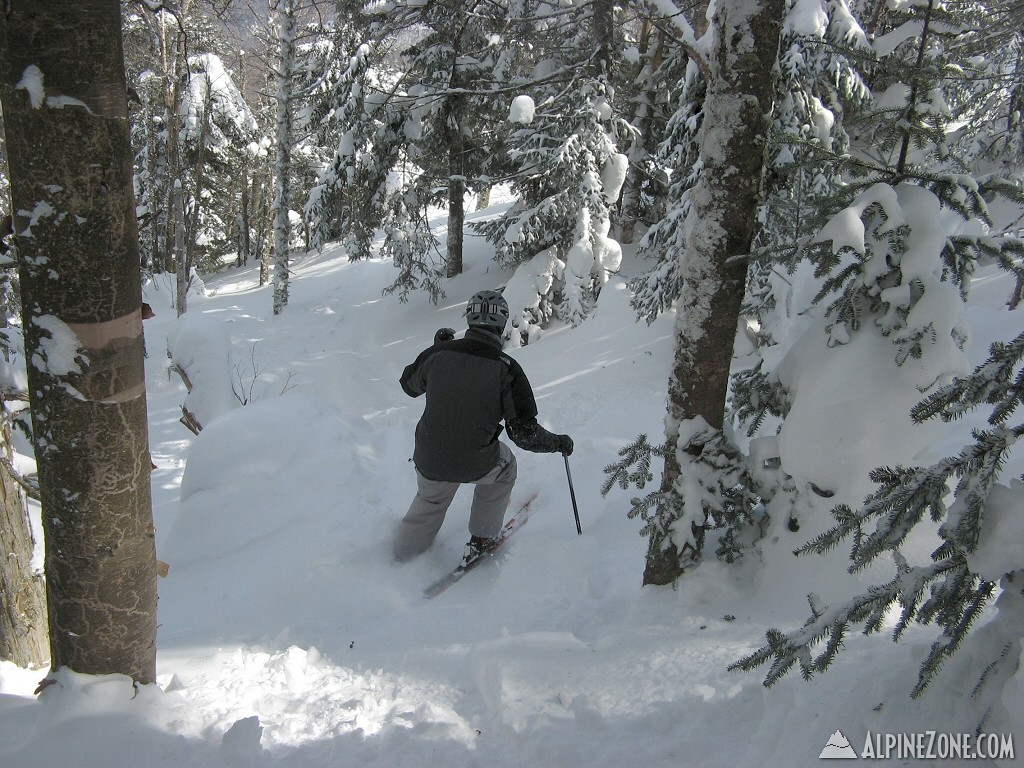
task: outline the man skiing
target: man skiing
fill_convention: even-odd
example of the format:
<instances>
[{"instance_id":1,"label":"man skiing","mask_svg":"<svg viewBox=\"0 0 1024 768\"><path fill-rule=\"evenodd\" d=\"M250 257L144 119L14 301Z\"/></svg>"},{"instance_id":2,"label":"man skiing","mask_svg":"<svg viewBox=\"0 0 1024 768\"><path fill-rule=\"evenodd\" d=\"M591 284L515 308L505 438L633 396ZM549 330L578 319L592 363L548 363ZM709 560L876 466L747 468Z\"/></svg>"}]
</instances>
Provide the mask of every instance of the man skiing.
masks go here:
<instances>
[{"instance_id":1,"label":"man skiing","mask_svg":"<svg viewBox=\"0 0 1024 768\"><path fill-rule=\"evenodd\" d=\"M516 460L509 446L498 440L504 420L507 435L518 447L532 452L572 454L573 442L567 435L555 435L538 424L536 400L528 380L518 362L502 352L501 337L509 317L508 304L499 292L487 290L473 294L464 312L469 328L462 339L454 339L454 329L438 329L432 346L422 352L400 377L401 387L411 398L426 394L425 410L416 428L413 460L417 478L417 493L396 534L393 553L398 561L408 560L426 550L436 537L452 500L461 483L475 484L469 524L470 537L464 561L484 551L499 533L517 475Z\"/></svg>"}]
</instances>

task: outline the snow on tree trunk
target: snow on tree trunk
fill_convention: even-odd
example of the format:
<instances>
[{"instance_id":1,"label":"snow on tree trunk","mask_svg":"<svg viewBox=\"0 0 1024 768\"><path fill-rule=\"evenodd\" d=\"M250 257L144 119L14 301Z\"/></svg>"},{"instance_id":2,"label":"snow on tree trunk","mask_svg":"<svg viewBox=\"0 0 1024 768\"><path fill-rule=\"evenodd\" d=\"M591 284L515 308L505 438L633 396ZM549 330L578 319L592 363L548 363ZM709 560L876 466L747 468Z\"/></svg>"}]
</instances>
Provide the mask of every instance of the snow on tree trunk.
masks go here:
<instances>
[{"instance_id":1,"label":"snow on tree trunk","mask_svg":"<svg viewBox=\"0 0 1024 768\"><path fill-rule=\"evenodd\" d=\"M50 0L42 4L12 3L0 28L0 83L20 271L30 403L42 506L52 669L66 666L87 674L123 673L144 684L155 680L156 620L156 564L152 517L139 264L119 4L116 0Z\"/></svg>"},{"instance_id":2,"label":"snow on tree trunk","mask_svg":"<svg viewBox=\"0 0 1024 768\"><path fill-rule=\"evenodd\" d=\"M274 287L273 314L280 314L288 303L291 188L290 180L291 168L291 151L293 140L293 122L291 94L295 57L296 14L294 0L283 0L277 8L278 16L279 56L276 74L277 87L276 130L274 225Z\"/></svg>"},{"instance_id":3,"label":"snow on tree trunk","mask_svg":"<svg viewBox=\"0 0 1024 768\"><path fill-rule=\"evenodd\" d=\"M700 553L704 520L700 502L686 503L687 465L700 454L703 444L680 438L684 432L701 433L683 425L701 420L719 431L722 427L734 340L745 284L748 257L756 228L766 140L772 112L773 78L784 10L783 0L728 0L716 6L708 88L701 135L702 173L692 193L692 208L687 220L686 250L678 255L683 278L676 319L674 359L668 386L669 403L666 424L667 452L661 486L662 493L682 495L683 516L655 528L650 538L644 584L668 584L681 575L687 559Z\"/></svg>"}]
</instances>

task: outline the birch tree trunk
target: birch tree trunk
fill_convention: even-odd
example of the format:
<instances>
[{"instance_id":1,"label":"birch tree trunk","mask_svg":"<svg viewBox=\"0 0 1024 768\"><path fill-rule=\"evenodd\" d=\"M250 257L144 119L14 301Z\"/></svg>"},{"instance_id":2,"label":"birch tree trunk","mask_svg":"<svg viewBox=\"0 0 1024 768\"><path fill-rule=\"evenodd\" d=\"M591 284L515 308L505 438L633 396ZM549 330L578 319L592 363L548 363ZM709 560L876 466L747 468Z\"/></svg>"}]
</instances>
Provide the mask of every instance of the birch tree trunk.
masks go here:
<instances>
[{"instance_id":1,"label":"birch tree trunk","mask_svg":"<svg viewBox=\"0 0 1024 768\"><path fill-rule=\"evenodd\" d=\"M155 680L156 566L150 492L150 462L143 357L140 275L119 0L48 0L44 3L9 3L0 30L0 99L3 108L21 286L30 402L44 524L46 580L52 669L66 666L86 674L123 673L144 684Z\"/></svg>"},{"instance_id":2,"label":"birch tree trunk","mask_svg":"<svg viewBox=\"0 0 1024 768\"><path fill-rule=\"evenodd\" d=\"M291 150L293 138L293 121L291 95L295 57L296 14L294 0L280 0L277 7L278 18L279 58L276 76L277 84L275 182L274 221L274 285L273 314L280 314L288 303L291 188Z\"/></svg>"},{"instance_id":3,"label":"birch tree trunk","mask_svg":"<svg viewBox=\"0 0 1024 768\"><path fill-rule=\"evenodd\" d=\"M774 75L784 10L784 0L724 0L716 5L713 46L708 64L710 75L704 110L700 148L703 170L691 196L693 204L687 220L686 252L678 254L683 283L677 307L674 356L668 387L669 400L665 431L669 449L661 484L661 492L683 494L679 486L688 460L687 450L699 452L700 446L686 445L679 439L683 424L700 418L719 431L723 427L729 375L738 318L744 293L749 253L757 225L767 139L773 109ZM643 583L668 584L680 576L690 558L700 554L704 522L702 509L690 508L670 527L660 528L651 535Z\"/></svg>"},{"instance_id":4,"label":"birch tree trunk","mask_svg":"<svg viewBox=\"0 0 1024 768\"><path fill-rule=\"evenodd\" d=\"M247 148L242 154L240 173L240 205L238 219L239 232L238 241L238 254L236 262L236 266L240 267L248 264L251 248L250 236L251 232L250 195L250 154ZM238 65L239 79L239 89L244 95L246 91L246 70L242 53L240 53Z\"/></svg>"},{"instance_id":5,"label":"birch tree trunk","mask_svg":"<svg viewBox=\"0 0 1024 768\"><path fill-rule=\"evenodd\" d=\"M172 220L174 225L173 230L172 251L175 276L175 303L177 314L180 318L187 310L187 276L183 274L187 269L186 258L186 237L184 187L180 177L175 179L172 189L171 200Z\"/></svg>"},{"instance_id":6,"label":"birch tree trunk","mask_svg":"<svg viewBox=\"0 0 1024 768\"><path fill-rule=\"evenodd\" d=\"M259 186L259 202L255 208L257 215L256 242L254 253L260 264L259 275L259 285L264 287L270 280L270 261L271 255L268 243L267 223L270 219L272 213L269 199L269 180L262 179Z\"/></svg>"}]
</instances>

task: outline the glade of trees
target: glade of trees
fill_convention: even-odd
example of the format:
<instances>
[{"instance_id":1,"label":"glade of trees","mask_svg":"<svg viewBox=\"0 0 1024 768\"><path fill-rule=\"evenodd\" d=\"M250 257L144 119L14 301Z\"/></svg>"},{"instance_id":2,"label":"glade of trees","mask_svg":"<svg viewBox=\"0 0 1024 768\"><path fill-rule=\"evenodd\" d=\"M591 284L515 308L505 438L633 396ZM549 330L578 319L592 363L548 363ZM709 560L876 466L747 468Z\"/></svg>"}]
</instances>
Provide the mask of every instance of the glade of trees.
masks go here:
<instances>
[{"instance_id":1,"label":"glade of trees","mask_svg":"<svg viewBox=\"0 0 1024 768\"><path fill-rule=\"evenodd\" d=\"M843 344L856 333L879 333L892 341L894 364L933 359L964 343L963 327L955 318L978 264L997 262L1022 279L1022 15L1011 0L924 0L895 4L879 0L721 0L708 18L707 3L520 0L373 2L354 0L271 0L267 12L236 2L148 0L122 6L141 268L161 286L173 274L177 311L185 311L192 276L256 259L264 281L274 280L274 313L286 311L290 253L339 242L353 260L386 255L397 267L389 291L405 302L417 292L436 302L447 279L460 273L468 201L484 207L495 184L510 184L518 199L507 211L471 226L493 243L498 264L532 278L516 282L510 345L526 343L554 318L577 325L585 320L627 243L635 242L652 269L631 282L638 319L678 308L665 438L654 445L641 435L608 470L608 486L650 483L655 456L665 463L657 489L632 503L650 540L644 583L669 584L701 560L708 546L730 561L755 544L769 499L804 492L791 486L766 487L728 436L731 426L755 430L785 420L793 399L767 361L730 379L733 338L740 316L756 320L759 344L768 348L788 313L787 277L808 262L816 271L831 344ZM749 669L774 658L769 683L799 662L805 675L827 668L851 624L875 631L889 607L902 605L901 625L936 622L943 630L922 670L920 692L997 591L1020 596L1020 562L1005 574L977 574L968 565L1002 461L1022 433L1011 417L1021 397L1020 337L994 350L991 363L947 388L926 380L917 418L952 418L970 407L993 405L992 428L958 456L931 467L878 469L879 491L859 510L836 507L837 527L807 549L822 550L854 537L854 569L884 554L901 563L894 581L832 609L813 604L809 627L789 634L773 630L764 648L738 664ZM928 564L907 564L899 547L926 511L945 542ZM439 207L447 212L447 240L437 243L429 218ZM954 483L954 507L944 506L948 480ZM812 664L805 660L825 637L825 649ZM849 239L853 221L864 237Z\"/></svg>"}]
</instances>

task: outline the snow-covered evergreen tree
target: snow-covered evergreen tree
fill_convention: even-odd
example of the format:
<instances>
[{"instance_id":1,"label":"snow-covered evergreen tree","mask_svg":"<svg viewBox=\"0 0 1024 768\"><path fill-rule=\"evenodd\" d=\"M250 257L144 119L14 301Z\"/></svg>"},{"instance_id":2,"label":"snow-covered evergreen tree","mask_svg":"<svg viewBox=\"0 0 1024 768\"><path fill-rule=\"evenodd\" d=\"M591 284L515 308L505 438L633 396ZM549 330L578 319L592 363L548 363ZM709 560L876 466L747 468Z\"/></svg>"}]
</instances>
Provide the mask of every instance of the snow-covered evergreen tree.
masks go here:
<instances>
[{"instance_id":1,"label":"snow-covered evergreen tree","mask_svg":"<svg viewBox=\"0 0 1024 768\"><path fill-rule=\"evenodd\" d=\"M627 175L623 188L618 219L617 236L622 244L634 243L638 224L653 224L663 215L660 210L667 190L667 174L658 161L656 142L665 132L673 84L682 79L671 73L665 65L670 50L667 34L651 18L639 18L636 23L638 29L635 39L629 39L620 68L628 72L618 79L624 83L619 89L623 99L633 107L630 122L636 131L626 153L629 161Z\"/></svg>"},{"instance_id":2,"label":"snow-covered evergreen tree","mask_svg":"<svg viewBox=\"0 0 1024 768\"><path fill-rule=\"evenodd\" d=\"M619 267L621 248L610 236L611 208L618 196L625 175L626 159L619 151L609 129L614 130L608 87L593 79L576 86L575 101L568 97L561 103L552 101L534 113L531 122L514 136L514 153L522 172L513 184L522 199L502 220L481 227L495 242L497 260L507 266L517 265L543 251L553 252L564 264L560 288L563 298L560 308L561 317L574 325L585 319L608 275Z\"/></svg>"},{"instance_id":3,"label":"snow-covered evergreen tree","mask_svg":"<svg viewBox=\"0 0 1024 768\"><path fill-rule=\"evenodd\" d=\"M870 476L878 486L858 509L842 503L832 511L837 525L804 546L799 552L826 552L845 540L852 540L850 572L860 571L887 554L895 560L893 580L832 606L810 595L812 615L802 629L787 633L772 629L763 648L734 665L745 670L772 661L766 682L771 685L797 664L805 678L829 668L851 626L862 626L868 634L881 630L888 610L900 606L894 637L898 640L912 623L937 624L942 630L922 664L913 695L921 695L944 662L957 651L999 589L1008 595L988 633L1018 642L1021 560L993 542L1019 536L1020 484L998 485L999 471L1024 429L1009 422L1022 399L1024 336L992 347L989 360L969 374L946 383L964 361L961 351L969 336L962 304L978 262L996 262L1018 273L1022 242L992 204L1002 198L1021 204L1020 185L992 171L1020 171L1008 154L977 152L979 145L993 150L992 125L972 124L970 115L997 98L979 43L990 20L981 3L922 3L889 8L872 42L877 59L866 65L876 90L868 110L847 122L854 150L837 201L850 198L806 246L822 284L816 299L824 304L829 344L842 346L858 333L878 332L892 341L894 364L913 363L918 390L929 395L910 413L916 423L938 416L949 422L978 407L991 406L988 429L978 431L961 453L925 467L879 467ZM916 562L903 546L909 535L918 526L932 527L942 543L927 562ZM1017 656L1003 643L979 672L981 697L985 681L1005 681Z\"/></svg>"},{"instance_id":4,"label":"snow-covered evergreen tree","mask_svg":"<svg viewBox=\"0 0 1024 768\"><path fill-rule=\"evenodd\" d=\"M327 73L318 128L332 149L305 208L318 245L329 237L341 237L353 258L369 256L371 237L378 228L384 235L381 253L394 259L399 274L389 290L405 299L412 290L425 289L434 301L442 294L440 278L461 271L462 221L466 194L488 184L482 169L493 153L485 129L494 111L492 71L504 57L488 27L500 26L501 5L485 4L467 10L463 5L447 3L403 5L368 3L360 7L345 6L345 16L323 57L322 69ZM427 219L427 207L444 201L449 210L447 254L442 255Z\"/></svg>"},{"instance_id":5,"label":"snow-covered evergreen tree","mask_svg":"<svg viewBox=\"0 0 1024 768\"><path fill-rule=\"evenodd\" d=\"M622 249L611 235L612 209L618 199L627 171L627 159L618 146L633 135L629 124L615 113L615 92L611 76L614 39L608 27L611 10L598 3L560 9L560 14L524 16L519 20L525 29L531 27L545 58L534 66L530 83L523 83L520 94L510 101L508 117L515 127L507 142L514 166L513 187L520 200L500 218L480 224L477 228L495 245L497 261L508 268L529 261L544 252L561 261L558 278L545 302L557 304L559 317L575 325L587 317L608 275L618 269ZM530 335L526 328L519 328L523 341ZM510 306L525 319L522 307Z\"/></svg>"},{"instance_id":6,"label":"snow-covered evergreen tree","mask_svg":"<svg viewBox=\"0 0 1024 768\"><path fill-rule=\"evenodd\" d=\"M518 169L512 184L520 200L501 218L481 223L478 228L495 247L498 262L508 267L523 263L542 253L552 254L561 262L560 281L552 288L561 296L557 313L572 326L584 322L604 284L622 261L622 248L611 236L611 213L626 177L627 157L618 150L618 139L629 134L629 124L613 115L611 87L598 78L585 78L569 86L559 97L549 96L537 103L534 98L521 96L513 105L511 117L522 125L510 137L511 152Z\"/></svg>"},{"instance_id":7,"label":"snow-covered evergreen tree","mask_svg":"<svg viewBox=\"0 0 1024 768\"><path fill-rule=\"evenodd\" d=\"M227 63L228 42L200 11L188 15L179 10L177 18L164 9L153 12L125 12L123 21L128 71L139 107L132 120L135 155L137 208L144 267L159 272L176 266L168 261L180 212L168 204L174 197L173 176L179 180L185 217L183 238L185 258L202 271L216 270L220 258L233 251L246 192L237 170L258 154L262 145L254 116ZM178 35L185 35L185 44L179 44ZM163 55L153 57L154 48Z\"/></svg>"},{"instance_id":8,"label":"snow-covered evergreen tree","mask_svg":"<svg viewBox=\"0 0 1024 768\"><path fill-rule=\"evenodd\" d=\"M775 252L791 270L799 259L811 259L821 282L815 301L826 303L831 344L841 344L863 328L875 328L893 341L895 363L930 356L939 366L950 339L962 347L967 331L956 316L978 259L994 259L1020 274L1021 241L992 215L989 202L1000 197L1020 201L1019 186L977 162L978 153L968 150L984 140L990 129L970 120L969 111L990 100L985 79L973 75L985 67L962 41L980 33L976 3L949 5L924 4L893 9L877 29L869 58L860 57L855 63L876 89L859 109L850 109L861 95L861 81L851 72L845 76L857 99L834 99L828 106L821 102L817 124L843 123L843 129L831 128L833 139L801 142L804 157L829 172L820 185L805 185L806 176L790 174L789 193L812 192L797 209L795 197L770 206L764 237L767 257L752 289L751 312L760 315L762 344L771 346L774 318L805 311L806 307L779 307L766 315L777 302L779 290L790 291L767 270L780 271ZM753 430L769 414L782 418L787 400L773 372L760 365L738 374L734 388L734 408ZM856 25L843 14L842 38L856 43L850 54L864 51ZM799 213L802 230L792 229L793 213ZM923 391L939 379L937 369L933 380L920 382ZM802 116L794 125L815 125ZM761 300L761 310L753 309L754 298Z\"/></svg>"},{"instance_id":9,"label":"snow-covered evergreen tree","mask_svg":"<svg viewBox=\"0 0 1024 768\"><path fill-rule=\"evenodd\" d=\"M234 249L235 241L231 236L240 196L234 177L244 158L255 153L261 139L255 117L221 58L213 52L193 55L189 60L190 75L187 92L182 104L182 148L186 165L192 169L186 212L188 216L187 242L195 248L194 264L210 272L217 268L216 260Z\"/></svg>"},{"instance_id":10,"label":"snow-covered evergreen tree","mask_svg":"<svg viewBox=\"0 0 1024 768\"><path fill-rule=\"evenodd\" d=\"M492 89L502 84L494 82L494 68L497 63L495 37L505 26L503 4L475 3L467 9L464 3L438 3L425 4L417 15L417 22L423 29L423 35L402 52L416 87L408 91L414 98L407 127L409 159L423 170L423 177L415 182L436 190L436 202L445 204L448 212L445 276L452 277L462 272L462 251L466 194L478 188L490 149L484 133L497 122L498 102L491 94Z\"/></svg>"},{"instance_id":11,"label":"snow-covered evergreen tree","mask_svg":"<svg viewBox=\"0 0 1024 768\"><path fill-rule=\"evenodd\" d=\"M933 680L941 665L960 648L984 610L1000 590L1010 593L1006 603L1021 603L1024 562L1019 548L1004 545L1009 541L1018 542L1023 531L1020 510L1024 500L1024 478L999 485L1001 467L1024 433L1024 423L1011 423L1024 398L1024 333L1008 343L993 343L989 358L972 373L934 391L912 411L917 422L937 417L950 422L977 408L991 406L987 429L974 431L974 442L957 454L926 467L881 467L871 475L879 487L858 511L843 504L832 511L837 524L801 548L799 553L824 553L851 539L850 572L862 571L881 557L892 556L896 568L892 580L831 607L812 594L809 598L812 614L803 628L787 633L770 629L765 645L733 666L747 671L771 661L765 684L772 685L797 664L806 679L829 668L851 626L861 626L868 635L883 630L889 610L900 610L893 637L898 640L912 623L937 625L942 629L922 663L913 695L919 696ZM1017 663L1022 630L1020 611L1008 610L995 619L1004 623L997 632L1017 644L1017 653L1007 654L1000 645L994 658L982 660L979 688L989 680L1006 681ZM935 524L941 542L928 563L912 563L902 549L912 529L928 520ZM952 503L947 502L952 483Z\"/></svg>"},{"instance_id":12,"label":"snow-covered evergreen tree","mask_svg":"<svg viewBox=\"0 0 1024 768\"><path fill-rule=\"evenodd\" d=\"M641 255L653 255L657 262L649 271L631 281L632 296L631 303L639 315L649 323L678 299L681 289L680 259L675 256L685 249L685 221L691 207L690 190L696 182L700 167L698 139L707 84L697 63L688 57L684 51L676 49L663 67L666 72L680 69L679 86L676 91L677 108L667 122L665 134L657 152L656 161L665 169L671 181L668 187L668 208L664 217L655 222L642 239L638 250Z\"/></svg>"},{"instance_id":13,"label":"snow-covered evergreen tree","mask_svg":"<svg viewBox=\"0 0 1024 768\"><path fill-rule=\"evenodd\" d=\"M312 134L318 145L330 149L305 205L304 214L310 233L310 247L321 248L328 241L341 239L353 259L368 256L375 223L381 219L369 212L368 193L380 186L380 178L370 178L378 164L372 153L372 141L376 127L371 108L373 101L372 93L380 88L373 70L371 46L339 28L316 49L315 62L319 83L314 89L314 111L311 117Z\"/></svg>"}]
</instances>

